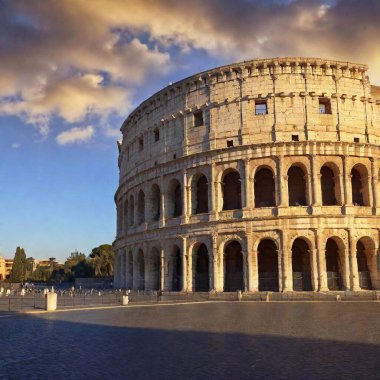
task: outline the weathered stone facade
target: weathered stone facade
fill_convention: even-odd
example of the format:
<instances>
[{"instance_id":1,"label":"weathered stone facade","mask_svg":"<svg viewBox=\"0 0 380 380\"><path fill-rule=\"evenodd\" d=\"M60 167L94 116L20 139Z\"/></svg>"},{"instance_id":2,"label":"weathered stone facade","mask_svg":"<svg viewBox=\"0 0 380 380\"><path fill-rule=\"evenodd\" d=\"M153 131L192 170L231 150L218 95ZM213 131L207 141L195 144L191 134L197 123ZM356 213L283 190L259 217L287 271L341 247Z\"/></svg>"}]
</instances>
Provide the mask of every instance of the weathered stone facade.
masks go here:
<instances>
[{"instance_id":1,"label":"weathered stone facade","mask_svg":"<svg viewBox=\"0 0 380 380\"><path fill-rule=\"evenodd\" d=\"M379 289L380 267L379 253L380 231L380 100L373 97L380 90L369 83L365 65L319 59L285 58L248 61L206 71L170 85L141 104L122 125L123 140L119 147L120 184L115 196L117 208L117 237L115 241L115 287L136 290L195 291L269 291L309 291Z\"/></svg>"}]
</instances>

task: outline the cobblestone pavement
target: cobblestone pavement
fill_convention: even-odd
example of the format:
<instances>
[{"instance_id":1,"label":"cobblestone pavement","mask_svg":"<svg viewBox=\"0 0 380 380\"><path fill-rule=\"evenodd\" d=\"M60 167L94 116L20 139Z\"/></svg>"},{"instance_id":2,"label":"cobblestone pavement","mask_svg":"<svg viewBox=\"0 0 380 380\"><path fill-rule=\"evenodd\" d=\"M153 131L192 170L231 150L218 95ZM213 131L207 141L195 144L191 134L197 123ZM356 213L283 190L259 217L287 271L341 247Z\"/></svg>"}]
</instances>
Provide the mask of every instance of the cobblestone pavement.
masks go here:
<instances>
[{"instance_id":1,"label":"cobblestone pavement","mask_svg":"<svg viewBox=\"0 0 380 380\"><path fill-rule=\"evenodd\" d=\"M70 311L38 315L0 314L0 379L161 379L380 379L380 303L372 302L340 303L295 303L215 302L180 305L161 305L86 311Z\"/></svg>"}]
</instances>

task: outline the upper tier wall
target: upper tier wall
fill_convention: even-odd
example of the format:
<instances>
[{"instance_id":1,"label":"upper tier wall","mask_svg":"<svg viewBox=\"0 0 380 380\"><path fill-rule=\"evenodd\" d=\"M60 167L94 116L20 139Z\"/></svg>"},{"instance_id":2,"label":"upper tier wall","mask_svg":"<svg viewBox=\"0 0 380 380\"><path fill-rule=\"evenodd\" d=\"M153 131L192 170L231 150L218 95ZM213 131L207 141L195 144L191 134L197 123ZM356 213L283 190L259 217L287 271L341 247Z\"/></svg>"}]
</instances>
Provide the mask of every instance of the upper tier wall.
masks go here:
<instances>
[{"instance_id":1,"label":"upper tier wall","mask_svg":"<svg viewBox=\"0 0 380 380\"><path fill-rule=\"evenodd\" d=\"M239 145L272 143L278 141L300 140L339 141L380 144L380 101L371 97L380 98L377 93L378 88L371 86L366 75L367 66L358 64L317 59L285 58L252 61L234 64L214 69L198 74L169 86L142 103L128 118L122 126L123 141L119 151L120 183L141 171L186 155L194 154L213 149L227 148L227 141L235 146ZM260 115L255 114L255 102L266 102L267 113ZM319 106L325 99L328 103L329 113L320 114Z\"/></svg>"}]
</instances>

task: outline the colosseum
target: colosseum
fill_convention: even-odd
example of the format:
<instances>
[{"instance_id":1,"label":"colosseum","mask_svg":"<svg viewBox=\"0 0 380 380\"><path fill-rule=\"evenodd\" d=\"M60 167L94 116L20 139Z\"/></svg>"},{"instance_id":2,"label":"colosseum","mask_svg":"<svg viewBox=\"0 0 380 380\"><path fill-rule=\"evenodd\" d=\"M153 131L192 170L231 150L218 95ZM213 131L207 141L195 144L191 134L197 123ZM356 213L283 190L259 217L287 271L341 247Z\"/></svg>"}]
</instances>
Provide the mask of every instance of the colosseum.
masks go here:
<instances>
[{"instance_id":1,"label":"colosseum","mask_svg":"<svg viewBox=\"0 0 380 380\"><path fill-rule=\"evenodd\" d=\"M380 289L380 181L380 88L369 84L367 65L314 58L274 58L240 62L205 71L168 86L145 101L131 113L121 127L123 139L119 144L120 181L115 196L117 208L117 234L115 242L115 286L123 289L171 292L255 292L264 291L283 292L304 291L319 292Z\"/></svg>"}]
</instances>

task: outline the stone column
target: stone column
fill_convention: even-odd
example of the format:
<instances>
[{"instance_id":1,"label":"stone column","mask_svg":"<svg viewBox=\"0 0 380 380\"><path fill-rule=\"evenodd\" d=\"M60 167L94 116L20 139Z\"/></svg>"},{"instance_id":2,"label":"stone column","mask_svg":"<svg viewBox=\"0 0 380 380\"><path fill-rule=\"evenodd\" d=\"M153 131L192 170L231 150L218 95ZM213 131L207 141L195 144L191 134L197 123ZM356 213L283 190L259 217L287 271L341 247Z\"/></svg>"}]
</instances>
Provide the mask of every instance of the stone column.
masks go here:
<instances>
[{"instance_id":1,"label":"stone column","mask_svg":"<svg viewBox=\"0 0 380 380\"><path fill-rule=\"evenodd\" d=\"M357 261L356 242L353 236L352 235L352 231L348 230L349 238L349 250L346 261L347 260L349 259L350 269L350 288L353 292L354 291L360 290L359 281L359 277Z\"/></svg>"},{"instance_id":2,"label":"stone column","mask_svg":"<svg viewBox=\"0 0 380 380\"><path fill-rule=\"evenodd\" d=\"M218 237L217 233L213 233L212 236L213 261L213 267L214 271L213 275L214 279L214 289L219 292L223 291L223 281L221 281L221 276L223 276L223 271L221 268L222 262L222 258L220 257L220 253L218 252L217 237Z\"/></svg>"},{"instance_id":3,"label":"stone column","mask_svg":"<svg viewBox=\"0 0 380 380\"><path fill-rule=\"evenodd\" d=\"M375 167L374 158L372 157L370 157L371 167L371 187L372 191L373 207L373 213L376 214L377 214L378 202L377 195L377 190L378 176Z\"/></svg>"},{"instance_id":4,"label":"stone column","mask_svg":"<svg viewBox=\"0 0 380 380\"><path fill-rule=\"evenodd\" d=\"M159 227L163 227L165 226L165 222L166 218L165 219L166 207L165 208L166 193L163 191L161 191L161 210L159 222Z\"/></svg>"},{"instance_id":5,"label":"stone column","mask_svg":"<svg viewBox=\"0 0 380 380\"><path fill-rule=\"evenodd\" d=\"M340 205L345 205L346 203L345 185L344 175L341 173L340 173L338 178L339 184L339 191L341 200Z\"/></svg>"},{"instance_id":6,"label":"stone column","mask_svg":"<svg viewBox=\"0 0 380 380\"><path fill-rule=\"evenodd\" d=\"M247 254L247 289L249 292L253 292L258 291L258 288L257 273L255 273L255 269L257 272L257 267L258 266L254 267L254 262L253 258L254 254L252 246L252 236L251 232L246 234Z\"/></svg>"},{"instance_id":7,"label":"stone column","mask_svg":"<svg viewBox=\"0 0 380 380\"><path fill-rule=\"evenodd\" d=\"M250 167L250 160L246 158L245 163L245 171L244 169L245 175L245 180L244 184L245 198L243 208L249 209L253 208L252 197L253 190L251 187Z\"/></svg>"},{"instance_id":8,"label":"stone column","mask_svg":"<svg viewBox=\"0 0 380 380\"><path fill-rule=\"evenodd\" d=\"M281 292L284 290L283 281L283 254L284 254L282 250L280 249L277 250L278 264L278 274L279 288L279 292Z\"/></svg>"},{"instance_id":9,"label":"stone column","mask_svg":"<svg viewBox=\"0 0 380 380\"><path fill-rule=\"evenodd\" d=\"M279 160L277 177L278 179L278 183L277 192L279 188L280 202L279 207L287 207L289 203L288 198L288 178L287 173L285 170L285 164L284 160L285 160L283 156L279 156Z\"/></svg>"},{"instance_id":10,"label":"stone column","mask_svg":"<svg viewBox=\"0 0 380 380\"><path fill-rule=\"evenodd\" d=\"M186 237L182 237L182 250L181 248L182 254L182 286L181 291L184 292L187 290L187 269L188 271L187 264L187 244Z\"/></svg>"},{"instance_id":11,"label":"stone column","mask_svg":"<svg viewBox=\"0 0 380 380\"><path fill-rule=\"evenodd\" d=\"M216 177L216 170L215 163L211 163L211 176L209 188L210 193L211 197L211 205L210 216L210 220L217 220L218 216L218 188L219 184Z\"/></svg>"},{"instance_id":12,"label":"stone column","mask_svg":"<svg viewBox=\"0 0 380 380\"><path fill-rule=\"evenodd\" d=\"M288 243L288 241L286 233L282 232L282 251L283 273L283 290L284 292L289 291L293 291L293 283L292 260L292 253Z\"/></svg>"},{"instance_id":13,"label":"stone column","mask_svg":"<svg viewBox=\"0 0 380 380\"><path fill-rule=\"evenodd\" d=\"M193 254L192 249L190 252L190 247L188 247L187 250L188 250L187 255L187 269L186 267L187 273L187 278L186 291L188 292L192 292L193 290L194 275L193 270Z\"/></svg>"},{"instance_id":14,"label":"stone column","mask_svg":"<svg viewBox=\"0 0 380 380\"><path fill-rule=\"evenodd\" d=\"M312 287L313 291L318 291L318 250L316 249L311 249L309 252L310 256L311 274Z\"/></svg>"},{"instance_id":15,"label":"stone column","mask_svg":"<svg viewBox=\"0 0 380 380\"><path fill-rule=\"evenodd\" d=\"M326 242L324 237L322 231L318 230L314 230L317 235L317 251L318 273L319 279L318 290L321 291L328 291L327 279L326 266L326 259L325 257L326 253L325 246Z\"/></svg>"},{"instance_id":16,"label":"stone column","mask_svg":"<svg viewBox=\"0 0 380 380\"><path fill-rule=\"evenodd\" d=\"M317 169L317 156L312 154L311 159L312 181L312 192L313 196L312 203L313 206L321 206L322 204L321 180L321 176Z\"/></svg>"},{"instance_id":17,"label":"stone column","mask_svg":"<svg viewBox=\"0 0 380 380\"><path fill-rule=\"evenodd\" d=\"M307 206L309 206L313 204L313 186L311 177L309 174L305 174L304 178L306 186L306 190L307 194L306 193Z\"/></svg>"},{"instance_id":18,"label":"stone column","mask_svg":"<svg viewBox=\"0 0 380 380\"><path fill-rule=\"evenodd\" d=\"M188 200L188 194L187 177L186 170L183 170L182 177L183 175L183 191L182 204L183 208L182 213L182 223L184 223L184 224L188 222L188 217L189 213L188 208L189 203Z\"/></svg>"},{"instance_id":19,"label":"stone column","mask_svg":"<svg viewBox=\"0 0 380 380\"><path fill-rule=\"evenodd\" d=\"M146 248L146 244L144 244L144 251L143 249L144 255L144 290L151 290L151 270L150 266L151 262L150 263L149 253L148 253Z\"/></svg>"},{"instance_id":20,"label":"stone column","mask_svg":"<svg viewBox=\"0 0 380 380\"><path fill-rule=\"evenodd\" d=\"M343 283L343 290L350 289L350 276L349 255L349 248L345 246L345 249L338 249L339 258L341 262L342 267L341 268Z\"/></svg>"},{"instance_id":21,"label":"stone column","mask_svg":"<svg viewBox=\"0 0 380 380\"><path fill-rule=\"evenodd\" d=\"M246 292L247 292L248 288L248 253L246 250L242 250L243 266L243 283L244 287L243 291Z\"/></svg>"},{"instance_id":22,"label":"stone column","mask_svg":"<svg viewBox=\"0 0 380 380\"><path fill-rule=\"evenodd\" d=\"M161 265L160 266L160 290L163 291L165 290L165 252L164 248L161 248L160 255L160 261Z\"/></svg>"},{"instance_id":23,"label":"stone column","mask_svg":"<svg viewBox=\"0 0 380 380\"><path fill-rule=\"evenodd\" d=\"M345 204L345 206L352 206L352 196L351 177L351 173L349 170L348 172L347 156L343 156L343 166L344 184Z\"/></svg>"}]
</instances>

